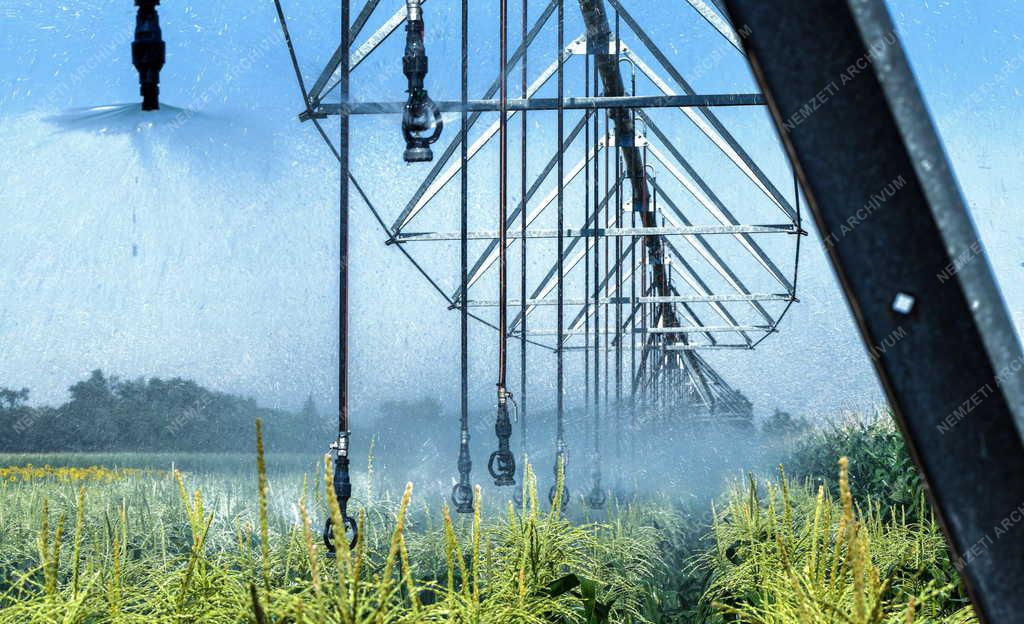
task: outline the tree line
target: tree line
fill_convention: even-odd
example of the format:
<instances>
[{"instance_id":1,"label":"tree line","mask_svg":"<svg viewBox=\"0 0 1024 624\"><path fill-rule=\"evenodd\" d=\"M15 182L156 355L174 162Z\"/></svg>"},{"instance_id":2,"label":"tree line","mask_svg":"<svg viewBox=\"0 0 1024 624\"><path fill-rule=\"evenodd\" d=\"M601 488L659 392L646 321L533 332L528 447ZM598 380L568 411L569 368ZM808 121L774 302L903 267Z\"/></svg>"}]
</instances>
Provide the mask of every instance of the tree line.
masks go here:
<instances>
[{"instance_id":1,"label":"tree line","mask_svg":"<svg viewBox=\"0 0 1024 624\"><path fill-rule=\"evenodd\" d=\"M257 417L264 421L269 450L278 452L306 450L322 443L332 419L320 416L311 397L299 412L292 412L261 407L252 399L207 389L191 380L178 377L169 379L153 378L122 379L96 370L69 388L70 400L59 406L29 407L30 390L0 387L0 452L111 452L124 451L251 452L253 423Z\"/></svg>"}]
</instances>

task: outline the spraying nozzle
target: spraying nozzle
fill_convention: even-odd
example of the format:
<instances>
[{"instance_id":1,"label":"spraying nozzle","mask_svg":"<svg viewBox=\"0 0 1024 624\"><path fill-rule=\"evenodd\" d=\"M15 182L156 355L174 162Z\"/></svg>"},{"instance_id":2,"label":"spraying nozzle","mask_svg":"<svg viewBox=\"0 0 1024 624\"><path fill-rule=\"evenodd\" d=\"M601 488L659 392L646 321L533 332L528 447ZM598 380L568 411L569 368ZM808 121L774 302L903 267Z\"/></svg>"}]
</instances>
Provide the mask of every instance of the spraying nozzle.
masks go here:
<instances>
[{"instance_id":1,"label":"spraying nozzle","mask_svg":"<svg viewBox=\"0 0 1024 624\"><path fill-rule=\"evenodd\" d=\"M329 446L334 465L334 471L332 485L340 510L340 514L343 521L345 534L349 538L349 547L354 547L358 537L358 531L356 521L347 513L347 506L351 497L352 489L349 471L348 444L349 432L340 432L338 439ZM323 533L323 540L330 555L336 552L336 547L334 542L333 521L329 515Z\"/></svg>"},{"instance_id":2,"label":"spraying nozzle","mask_svg":"<svg viewBox=\"0 0 1024 624\"><path fill-rule=\"evenodd\" d=\"M509 413L509 400L513 396L504 388L499 386L497 412L495 431L499 444L499 448L491 454L488 464L488 470L497 486L504 486L515 485L514 477L516 468L515 458L510 449L509 440L512 433L512 424Z\"/></svg>"},{"instance_id":3,"label":"spraying nozzle","mask_svg":"<svg viewBox=\"0 0 1024 624\"><path fill-rule=\"evenodd\" d=\"M592 488L585 498L587 505L592 509L600 509L604 507L607 501L607 495L601 484L601 474L599 468L596 467L592 475L593 481Z\"/></svg>"},{"instance_id":4,"label":"spraying nozzle","mask_svg":"<svg viewBox=\"0 0 1024 624\"><path fill-rule=\"evenodd\" d=\"M403 155L405 162L429 162L434 157L429 146L438 140L443 129L443 122L439 109L436 104L428 95L424 85L424 80L428 70L428 59L425 51L424 38L424 25L422 13L421 0L407 0L406 48L403 58L403 72L408 81L408 99L403 110L402 129L406 147Z\"/></svg>"},{"instance_id":5,"label":"spraying nozzle","mask_svg":"<svg viewBox=\"0 0 1024 624\"><path fill-rule=\"evenodd\" d=\"M570 493L566 484L567 464L568 459L567 454L567 447L563 438L560 436L557 442L556 453L556 460L554 468L555 480L555 484L550 487L548 494L549 503L553 505L558 493L558 484L560 481L562 485L561 500L561 506L564 508L568 503L570 499Z\"/></svg>"},{"instance_id":6,"label":"spraying nozzle","mask_svg":"<svg viewBox=\"0 0 1024 624\"><path fill-rule=\"evenodd\" d=\"M139 75L140 93L143 99L142 111L159 110L159 89L160 73L166 60L166 46L163 40L156 7L161 0L134 0L138 10L136 20L135 38L132 44L132 62Z\"/></svg>"},{"instance_id":7,"label":"spraying nozzle","mask_svg":"<svg viewBox=\"0 0 1024 624\"><path fill-rule=\"evenodd\" d=\"M473 493L470 483L470 476L472 464L469 448L469 431L463 431L461 435L459 456L457 465L460 477L458 483L453 486L451 498L457 513L473 513Z\"/></svg>"}]
</instances>

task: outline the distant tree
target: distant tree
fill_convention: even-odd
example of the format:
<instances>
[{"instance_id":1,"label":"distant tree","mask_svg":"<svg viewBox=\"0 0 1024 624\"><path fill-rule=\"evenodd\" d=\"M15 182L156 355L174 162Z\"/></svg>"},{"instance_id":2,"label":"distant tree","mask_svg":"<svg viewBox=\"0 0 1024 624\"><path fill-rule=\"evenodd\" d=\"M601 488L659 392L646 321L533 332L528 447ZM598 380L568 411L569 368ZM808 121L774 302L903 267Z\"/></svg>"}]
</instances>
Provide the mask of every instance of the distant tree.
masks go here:
<instances>
[{"instance_id":1,"label":"distant tree","mask_svg":"<svg viewBox=\"0 0 1024 624\"><path fill-rule=\"evenodd\" d=\"M31 428L36 423L35 411L25 405L29 397L29 389L15 390L0 386L0 449L15 446L26 446L35 435Z\"/></svg>"},{"instance_id":2,"label":"distant tree","mask_svg":"<svg viewBox=\"0 0 1024 624\"><path fill-rule=\"evenodd\" d=\"M776 409L772 415L766 419L762 426L762 432L768 435L780 437L797 435L806 432L811 426L805 417L795 418L788 412Z\"/></svg>"},{"instance_id":3,"label":"distant tree","mask_svg":"<svg viewBox=\"0 0 1024 624\"><path fill-rule=\"evenodd\" d=\"M30 391L27 387L20 390L15 390L4 387L0 387L0 410L14 410L24 405L28 400Z\"/></svg>"},{"instance_id":4,"label":"distant tree","mask_svg":"<svg viewBox=\"0 0 1024 624\"><path fill-rule=\"evenodd\" d=\"M312 441L318 440L322 442L323 438L331 436L336 430L337 426L337 422L320 413L312 394L310 394L303 404L298 415L298 422L299 426L302 430L302 434Z\"/></svg>"},{"instance_id":5,"label":"distant tree","mask_svg":"<svg viewBox=\"0 0 1024 624\"><path fill-rule=\"evenodd\" d=\"M113 398L112 390L102 370L97 369L92 372L87 380L76 383L69 388L72 402L84 408L101 407L108 407Z\"/></svg>"},{"instance_id":6,"label":"distant tree","mask_svg":"<svg viewBox=\"0 0 1024 624\"><path fill-rule=\"evenodd\" d=\"M0 387L0 452L111 451L166 451L233 452L248 448L256 418L261 418L265 424L267 448L272 451L296 451L310 448L311 440L319 439L324 426L322 421L315 427L311 424L321 420L312 398L306 401L301 414L262 408L253 399L209 390L191 380L178 377L169 379L153 378L120 379L96 370L69 388L70 400L59 407L27 407L29 391Z\"/></svg>"}]
</instances>

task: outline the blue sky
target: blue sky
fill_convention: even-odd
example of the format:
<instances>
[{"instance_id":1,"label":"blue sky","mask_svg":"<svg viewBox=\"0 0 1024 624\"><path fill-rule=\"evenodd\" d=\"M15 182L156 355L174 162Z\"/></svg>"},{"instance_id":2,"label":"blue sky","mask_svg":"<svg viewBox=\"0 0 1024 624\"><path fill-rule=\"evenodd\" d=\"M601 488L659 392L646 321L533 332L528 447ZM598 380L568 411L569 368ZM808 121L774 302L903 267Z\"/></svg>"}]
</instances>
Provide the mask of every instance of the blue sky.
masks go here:
<instances>
[{"instance_id":1,"label":"blue sky","mask_svg":"<svg viewBox=\"0 0 1024 624\"><path fill-rule=\"evenodd\" d=\"M134 10L128 0L95 0L66 4L0 0L0 128L7 146L0 155L0 385L32 387L40 403L62 400L67 386L97 366L121 375L187 375L213 387L254 396L265 404L295 408L310 392L327 406L336 392L337 168L310 126L298 124L299 98L272 3L165 2L160 11L169 56L161 85L163 103L194 111L185 120L172 108L147 118L116 110L107 118L84 121L77 109L135 101L137 86L129 49ZM1008 0L958 2L890 2L890 7L1018 326L1024 321L1024 218L1015 200L1024 194L1019 146L1023 143L1024 3ZM393 396L433 396L454 409L457 404L457 319L394 248L385 248L379 227L360 202L353 203L353 401L364 413ZM799 297L777 334L756 351L709 356L709 360L765 414L777 406L816 415L873 405L882 398L814 232L804 247ZM752 91L754 87L742 58L683 1L624 2L700 92ZM424 172L404 166L396 117L355 121L352 168L390 224ZM286 0L285 6L307 83L312 81L337 43L337 2ZM458 97L457 2L432 0L426 4L431 93L438 98ZM729 204L744 206L752 223L777 218L699 142L680 114L671 130ZM764 110L723 111L722 118L780 187L791 194L791 180ZM401 37L393 37L353 75L353 96L360 99L402 100ZM478 97L497 67L496 2L473 2L472 93ZM473 406L483 409L493 401L495 337L492 331L473 326ZM474 224L485 228L494 210L493 149L471 171ZM455 284L454 248L412 249L446 284ZM532 353L535 403L552 400L552 355ZM552 115L532 116L530 163L542 161L553 133ZM456 227L452 188L424 220L424 225ZM531 77L551 59L556 43L549 27L531 50ZM566 2L568 41L582 30L575 2ZM365 34L402 4L385 0ZM779 245L773 257L791 262L791 250ZM568 89L577 95L581 86L574 74ZM654 92L641 80L640 93Z\"/></svg>"}]
</instances>

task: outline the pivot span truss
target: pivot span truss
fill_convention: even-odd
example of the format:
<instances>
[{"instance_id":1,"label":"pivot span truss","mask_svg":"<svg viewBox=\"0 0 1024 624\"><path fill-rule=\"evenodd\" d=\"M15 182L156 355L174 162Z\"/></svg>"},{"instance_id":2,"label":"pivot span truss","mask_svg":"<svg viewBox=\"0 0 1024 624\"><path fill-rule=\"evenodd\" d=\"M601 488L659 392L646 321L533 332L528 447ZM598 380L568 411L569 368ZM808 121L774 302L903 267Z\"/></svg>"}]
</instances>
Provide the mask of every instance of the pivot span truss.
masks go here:
<instances>
[{"instance_id":1,"label":"pivot span truss","mask_svg":"<svg viewBox=\"0 0 1024 624\"><path fill-rule=\"evenodd\" d=\"M883 0L818 0L810 10L804 1L714 0L714 9L698 0L687 0L734 48L744 50L757 79L769 98L772 117L823 236L836 242L827 248L867 348L898 328L906 337L871 358L920 474L981 623L1019 622L1024 596L1018 589L1024 570L1024 524L1016 521L1024 491L1024 354L977 235ZM686 304L745 301L749 299L711 299L732 295L678 294L668 260L670 236L697 238L705 233L654 230L689 225L657 224L659 187L646 167L616 166L615 193L628 179L633 198L651 209L629 214L632 229L639 214L643 234L626 233L623 218L610 218L608 205L620 201L607 190L586 204L595 218L575 234L558 224L558 242L590 237L607 242L613 227L634 247L651 248L652 262L626 265L641 276L641 290L627 299L621 287L611 293L600 285L579 304L564 298L564 260L559 256L557 308L582 304L584 318L608 305L633 305L632 314L657 322L646 325L670 336L688 326L711 333L708 325L679 322ZM623 106L616 81L603 46L603 3L579 0L605 89L601 104L609 111L626 108L635 122L639 99ZM848 235L835 236L859 209L863 199L899 175L909 183L889 205ZM871 59L861 77L833 95L804 124L788 124L837 74ZM623 163L630 163L626 147L645 147L634 132L623 132L623 115L610 115L614 134L605 131L592 145L621 148ZM641 347L652 371L678 370L653 362L658 353L712 348L683 338ZM342 0L342 43L337 58L352 58L348 44L379 2L370 0L350 32L347 0ZM347 77L351 62L337 80L341 89L341 179L349 179L347 148ZM463 0L462 138L466 136L469 101L465 85L468 2ZM462 311L463 329L471 306L463 251L463 287L451 304ZM462 250L467 239L465 198L468 141L460 142L463 209ZM365 56L401 23L400 13L359 49ZM546 306L546 295L530 301L522 287L520 338L525 339L528 308ZM951 421L966 400L971 401L981 388L991 391L966 418ZM716 128L710 99L686 116ZM947 282L934 277L969 251L972 258ZM304 91L307 120L328 113ZM616 0L609 0L623 21L646 43L645 37ZM554 349L561 354L570 335L559 322ZM723 4L735 23L745 24L742 41L728 28ZM682 82L653 45L647 47L678 85ZM565 109L560 58L558 109ZM793 216L779 204L800 234L799 205ZM559 165L558 207L563 208L563 173ZM333 72L329 66L315 92L320 94ZM523 43L514 64L530 44L523 21ZM342 370L342 432L347 429ZM341 186L343 216L347 212L347 184ZM524 70L522 111L529 109ZM405 222L388 232L397 243ZM463 444L465 448L465 375L463 379ZM616 325L613 344L618 350L623 332ZM615 58L623 52L616 28ZM500 113L513 110L502 96ZM343 370L346 325L342 317ZM785 300L787 306L795 300L792 286ZM565 16L559 4L559 33ZM747 333L729 322L733 334ZM529 238L524 222L521 240ZM601 231L600 216L609 220Z\"/></svg>"},{"instance_id":2,"label":"pivot span truss","mask_svg":"<svg viewBox=\"0 0 1024 624\"><path fill-rule=\"evenodd\" d=\"M400 114L404 101L349 101L349 78L407 19L404 3L375 31L354 45L382 2L367 0L350 26L344 17L342 42L309 90L302 87L305 107L298 118L313 123L342 164L342 212L346 212L351 187L385 230L387 244L398 247L463 319L463 422L466 417L466 322L470 317L500 330L503 381L505 341L520 342L519 406L524 438L528 348L549 350L557 360L558 455L564 459L563 420L567 354L583 354L585 395L598 433L601 410L616 416L627 407L638 425L647 420L751 422L751 404L710 365L703 352L752 349L775 331L795 298L801 227L798 194L787 197L719 118L718 108L764 107L761 93L699 94L621 0L519 1L520 16L513 27L503 8L499 26L503 55L482 98L470 98L467 59L472 38L463 1L461 99L437 101L439 110L459 115L459 125L445 129L444 145L432 164L406 168L404 175L420 176L416 190L404 203L372 196L349 169L349 122L355 116ZM732 207L676 137L682 125L695 134L693 141L724 159L754 206ZM738 38L715 4L686 0L671 8L681 14L694 9L740 64L744 62ZM487 216L492 229L468 229L470 168L475 182L483 180L501 190ZM457 257L433 246L458 242L461 260L458 286L446 290L424 266L423 257ZM429 227L454 201L459 203L462 227ZM455 74L456 63L435 56L428 77ZM509 126L518 117L518 159L509 158ZM323 127L322 121L337 117L342 125L338 144ZM554 125L534 141L527 117ZM519 280L507 279L509 253L519 256ZM518 196L507 210L509 174L518 182ZM518 44L508 55L504 42L511 28L518 30ZM498 172L474 163L500 153ZM566 24L580 29L576 37L566 40ZM509 97L509 83L518 82L518 97ZM496 307L500 317L496 327L488 317ZM480 35L482 41L493 41L491 30ZM429 33L429 8L442 2L425 3ZM482 246L471 258L470 245Z\"/></svg>"},{"instance_id":3,"label":"pivot span truss","mask_svg":"<svg viewBox=\"0 0 1024 624\"><path fill-rule=\"evenodd\" d=\"M540 49L539 36L553 26L561 36L566 20L564 0L553 0L524 7L519 43L507 59L507 82L519 75L519 97L495 98L501 87L500 68L481 98L437 101L440 111L466 116L465 127L446 131L447 144L433 164L425 167L417 191L398 210L387 230L387 241L414 259L413 246L466 240L486 243L467 268L465 285L443 293L447 303L479 320L502 301L479 287L499 266L501 233L497 230L414 231L414 226L440 202L443 190L458 185L459 174L499 141L499 116L522 118L521 151L518 166L519 196L505 222L507 247L521 258L518 297L505 301L512 314L507 336L518 339L524 353L528 343L557 352L587 351L587 382L596 397L610 370L614 405L622 405L628 387L629 397L692 417L750 418L750 404L713 369L700 350L751 349L773 332L796 295L796 254L785 268L762 247L764 237L789 237L799 249L800 214L715 114L717 107L758 107L765 104L761 93L698 94L620 0L578 3L584 31L553 53ZM742 223L671 139L672 129L648 113L652 110L674 110L718 150L775 209L775 223ZM333 116L401 114L404 101L326 101L346 79L341 45L308 91L300 120L316 122ZM535 112L555 112L559 138L538 172L527 172L525 117ZM382 26L349 51L347 73L355 72L405 22L407 9L402 3ZM716 6L692 0L688 4L740 54L737 37ZM760 269L761 274L743 278L716 240L727 238ZM355 42L382 2L368 0L349 27L350 41ZM532 253L551 255L551 247L557 247L546 271L529 276L525 259ZM586 93L565 94L569 74L575 72ZM539 227L553 213L559 224L580 214L580 225ZM555 308L555 322L549 325L538 318L542 309ZM582 158L565 163L565 154L583 144ZM381 199L362 197L384 219ZM539 72L528 71L527 60L545 58ZM741 322L736 307L751 311L753 319ZM556 82L555 97L538 95ZM620 70L625 66L630 72L628 86ZM363 189L349 171L355 190ZM524 370L519 398L525 393Z\"/></svg>"}]
</instances>

